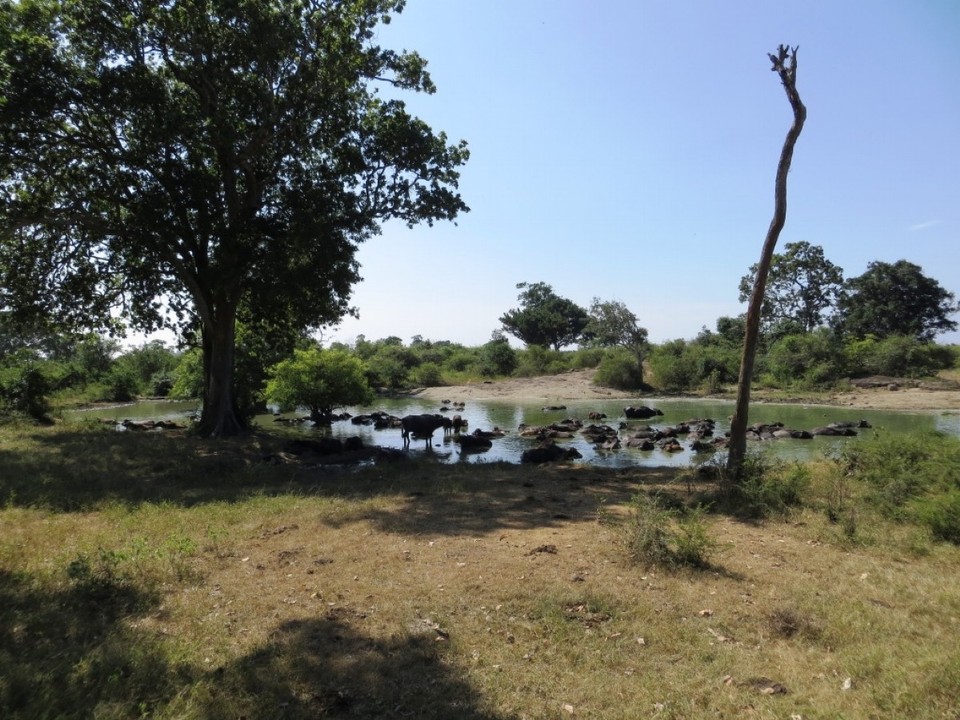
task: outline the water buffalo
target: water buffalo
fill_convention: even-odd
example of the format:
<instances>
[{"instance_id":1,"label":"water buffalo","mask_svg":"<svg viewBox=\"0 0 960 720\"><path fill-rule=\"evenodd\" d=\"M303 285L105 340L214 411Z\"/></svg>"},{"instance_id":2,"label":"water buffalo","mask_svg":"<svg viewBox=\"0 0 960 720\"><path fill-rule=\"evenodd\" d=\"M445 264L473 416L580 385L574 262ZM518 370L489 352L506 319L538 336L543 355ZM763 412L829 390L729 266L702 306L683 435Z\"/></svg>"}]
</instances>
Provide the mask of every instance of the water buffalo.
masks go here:
<instances>
[{"instance_id":1,"label":"water buffalo","mask_svg":"<svg viewBox=\"0 0 960 720\"><path fill-rule=\"evenodd\" d=\"M656 416L662 416L663 412L658 409L644 406L635 407L631 406L624 409L624 414L627 419L645 419Z\"/></svg>"},{"instance_id":2,"label":"water buffalo","mask_svg":"<svg viewBox=\"0 0 960 720\"><path fill-rule=\"evenodd\" d=\"M405 448L409 446L411 433L418 438L424 438L428 449L432 439L433 432L444 425L444 416L437 414L420 414L418 415L409 415L402 418L401 421L403 444Z\"/></svg>"}]
</instances>

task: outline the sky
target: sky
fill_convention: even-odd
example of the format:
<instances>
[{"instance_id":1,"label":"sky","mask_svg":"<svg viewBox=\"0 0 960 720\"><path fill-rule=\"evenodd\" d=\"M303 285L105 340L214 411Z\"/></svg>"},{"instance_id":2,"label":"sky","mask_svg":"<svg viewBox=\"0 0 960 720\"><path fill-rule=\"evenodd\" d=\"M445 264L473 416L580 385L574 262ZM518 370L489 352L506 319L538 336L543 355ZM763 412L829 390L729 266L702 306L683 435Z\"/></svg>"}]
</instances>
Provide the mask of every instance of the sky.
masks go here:
<instances>
[{"instance_id":1,"label":"sky","mask_svg":"<svg viewBox=\"0 0 960 720\"><path fill-rule=\"evenodd\" d=\"M488 342L503 313L519 306L517 283L545 282L558 294L588 309L593 298L620 301L633 311L653 342L695 337L703 327L715 329L717 318L746 312L738 297L739 280L758 259L773 212L776 165L793 113L768 56L781 44L798 47L797 87L808 113L789 174L787 219L776 250L799 240L820 246L847 279L862 275L871 261L909 260L960 298L960 3L955 0L807 0L795 3L699 0L410 0L403 12L379 30L377 41L384 47L417 51L427 60L436 94L404 94L409 110L454 142L465 138L472 156L461 172L460 193L471 210L453 223L415 226L389 224L357 252L362 276L350 302L360 314L323 333L324 341L386 338L448 340L472 346ZM957 332L938 336L940 342L960 342Z\"/></svg>"}]
</instances>

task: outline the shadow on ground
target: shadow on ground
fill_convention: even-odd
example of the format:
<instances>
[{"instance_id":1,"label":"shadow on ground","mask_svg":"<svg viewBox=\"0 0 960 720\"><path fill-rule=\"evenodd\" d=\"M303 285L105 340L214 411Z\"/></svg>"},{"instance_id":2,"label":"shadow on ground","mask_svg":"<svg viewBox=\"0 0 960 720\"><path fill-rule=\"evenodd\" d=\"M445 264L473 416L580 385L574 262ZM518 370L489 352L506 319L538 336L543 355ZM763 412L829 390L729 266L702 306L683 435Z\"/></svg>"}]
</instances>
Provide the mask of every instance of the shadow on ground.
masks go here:
<instances>
[{"instance_id":1,"label":"shadow on ground","mask_svg":"<svg viewBox=\"0 0 960 720\"><path fill-rule=\"evenodd\" d=\"M509 717L484 708L482 699L444 658L444 647L431 627L415 628L386 640L371 639L356 628L363 618L341 618L332 609L325 617L279 624L268 644L228 665L199 667L174 660L176 640L160 630L164 613L156 598L142 596L118 583L103 578L77 577L62 587L46 587L37 579L0 571L0 716L8 720L31 720L35 718L145 717L252 718L400 718L498 720Z\"/></svg>"}]
</instances>

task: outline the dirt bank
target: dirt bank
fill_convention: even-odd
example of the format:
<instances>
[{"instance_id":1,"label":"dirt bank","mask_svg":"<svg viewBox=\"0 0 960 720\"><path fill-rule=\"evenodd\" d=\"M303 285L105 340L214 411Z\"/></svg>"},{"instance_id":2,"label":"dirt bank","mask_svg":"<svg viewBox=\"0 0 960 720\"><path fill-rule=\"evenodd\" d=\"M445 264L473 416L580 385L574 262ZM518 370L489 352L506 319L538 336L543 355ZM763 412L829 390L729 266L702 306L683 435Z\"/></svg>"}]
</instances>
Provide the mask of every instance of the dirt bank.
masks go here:
<instances>
[{"instance_id":1,"label":"dirt bank","mask_svg":"<svg viewBox=\"0 0 960 720\"><path fill-rule=\"evenodd\" d=\"M546 405L568 400L604 400L637 398L636 394L593 385L594 369L567 372L561 375L479 382L466 385L425 388L415 392L414 396L438 402L448 399L454 401L480 400L525 401L541 402ZM924 386L914 387L887 384L879 387L852 388L849 392L835 392L821 397L825 404L846 407L884 409L911 411L960 410L960 389L932 389Z\"/></svg>"}]
</instances>

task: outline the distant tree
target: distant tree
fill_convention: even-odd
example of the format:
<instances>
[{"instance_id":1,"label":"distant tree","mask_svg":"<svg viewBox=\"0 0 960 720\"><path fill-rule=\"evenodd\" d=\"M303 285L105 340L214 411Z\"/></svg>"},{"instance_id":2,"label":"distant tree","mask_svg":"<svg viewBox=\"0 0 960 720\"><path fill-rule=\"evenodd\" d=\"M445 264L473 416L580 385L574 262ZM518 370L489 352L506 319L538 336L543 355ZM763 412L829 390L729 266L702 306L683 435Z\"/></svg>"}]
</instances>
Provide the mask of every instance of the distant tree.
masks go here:
<instances>
[{"instance_id":1,"label":"distant tree","mask_svg":"<svg viewBox=\"0 0 960 720\"><path fill-rule=\"evenodd\" d=\"M639 371L639 384L643 383L643 363L650 349L647 329L640 326L637 317L622 301L602 301L598 298L593 298L589 312L589 321L583 332L584 342L589 345L604 347L623 347L634 355Z\"/></svg>"},{"instance_id":2,"label":"distant tree","mask_svg":"<svg viewBox=\"0 0 960 720\"><path fill-rule=\"evenodd\" d=\"M759 337L763 302L767 279L775 248L786 219L787 199L787 180L795 146L806 120L806 109L796 89L797 51L781 44L776 55L768 54L772 64L772 70L778 74L793 112L793 121L786 135L778 163L775 181L774 213L764 241L747 310L743 348L738 379L737 399L733 416L731 420L727 469L731 477L738 481L742 479L746 454L746 433L748 418L751 386Z\"/></svg>"},{"instance_id":3,"label":"distant tree","mask_svg":"<svg viewBox=\"0 0 960 720\"><path fill-rule=\"evenodd\" d=\"M314 347L309 349L298 349L294 351L294 356L277 364L270 369L265 392L267 399L285 409L301 407L309 408L311 419L317 422L325 422L336 407L370 404L375 397L366 379L364 364L353 354L340 350L325 350Z\"/></svg>"},{"instance_id":4,"label":"distant tree","mask_svg":"<svg viewBox=\"0 0 960 720\"><path fill-rule=\"evenodd\" d=\"M590 319L586 311L571 300L557 296L550 285L542 282L535 283L520 283L515 286L523 291L518 295L522 307L508 311L499 318L505 332L517 338L526 344L553 348L557 352L563 347L577 342Z\"/></svg>"},{"instance_id":5,"label":"distant tree","mask_svg":"<svg viewBox=\"0 0 960 720\"><path fill-rule=\"evenodd\" d=\"M843 270L825 258L823 248L806 242L786 243L784 254L776 253L772 256L761 311L761 324L766 331L781 335L793 332L809 332L824 324L826 312L835 305L843 283ZM758 264L750 267L750 272L741 279L739 300L744 303L748 300L756 279Z\"/></svg>"},{"instance_id":6,"label":"distant tree","mask_svg":"<svg viewBox=\"0 0 960 720\"><path fill-rule=\"evenodd\" d=\"M0 309L16 306L81 327L110 325L117 305L135 328L151 329L164 324L195 328L203 354L204 390L199 432L216 436L236 434L245 427L235 399L236 324L266 318L289 337L341 319L358 276L356 248L391 219L411 225L454 219L467 209L458 192L459 168L469 158L465 143L452 144L407 110L400 91L435 92L424 61L417 53L392 51L377 45L378 27L404 8L405 0L324 1L274 0L159 2L32 0L0 3L0 289ZM173 313L165 317L157 298L163 298Z\"/></svg>"},{"instance_id":7,"label":"distant tree","mask_svg":"<svg viewBox=\"0 0 960 720\"><path fill-rule=\"evenodd\" d=\"M912 337L922 341L932 341L937 334L955 330L958 324L949 317L960 310L953 294L944 289L937 281L924 275L920 267L904 259L892 264L878 261L871 262L863 275L848 280L838 301L837 327L844 337L858 339L871 335L880 339L895 335Z\"/></svg>"}]
</instances>

